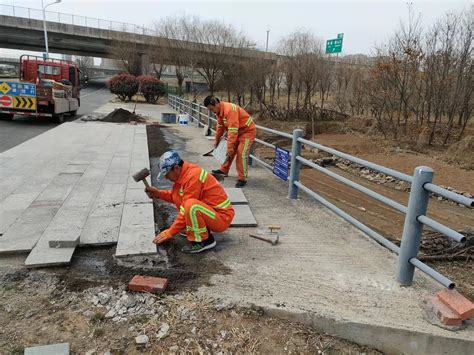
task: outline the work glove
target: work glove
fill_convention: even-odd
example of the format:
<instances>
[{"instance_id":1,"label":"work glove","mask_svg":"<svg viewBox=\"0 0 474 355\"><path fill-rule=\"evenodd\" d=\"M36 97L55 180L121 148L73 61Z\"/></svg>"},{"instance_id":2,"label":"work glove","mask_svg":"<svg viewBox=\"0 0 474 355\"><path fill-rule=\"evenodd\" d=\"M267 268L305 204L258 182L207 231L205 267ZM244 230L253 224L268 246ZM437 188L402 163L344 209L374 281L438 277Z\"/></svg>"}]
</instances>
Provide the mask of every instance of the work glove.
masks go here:
<instances>
[{"instance_id":1,"label":"work glove","mask_svg":"<svg viewBox=\"0 0 474 355\"><path fill-rule=\"evenodd\" d=\"M165 230L163 231L157 235L155 237L153 241L154 244L159 245L165 242L173 237L173 236L169 234L168 230Z\"/></svg>"}]
</instances>

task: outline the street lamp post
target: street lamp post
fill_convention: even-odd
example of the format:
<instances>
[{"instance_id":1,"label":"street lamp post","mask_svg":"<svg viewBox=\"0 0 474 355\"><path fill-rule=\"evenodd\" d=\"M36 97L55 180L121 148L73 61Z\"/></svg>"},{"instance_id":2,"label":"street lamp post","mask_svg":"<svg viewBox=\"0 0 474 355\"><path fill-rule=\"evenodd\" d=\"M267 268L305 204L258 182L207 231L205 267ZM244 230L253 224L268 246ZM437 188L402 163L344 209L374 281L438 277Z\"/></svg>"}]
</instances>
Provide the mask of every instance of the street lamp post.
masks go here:
<instances>
[{"instance_id":1,"label":"street lamp post","mask_svg":"<svg viewBox=\"0 0 474 355\"><path fill-rule=\"evenodd\" d=\"M48 6L58 3L59 3L63 0L56 0L53 2L44 6L44 0L41 0L42 4L43 22L44 33L45 41L46 58L49 58L49 52L48 41L46 24L46 20L45 11Z\"/></svg>"},{"instance_id":2,"label":"street lamp post","mask_svg":"<svg viewBox=\"0 0 474 355\"><path fill-rule=\"evenodd\" d=\"M269 29L265 32L267 32L266 43L266 52L268 52L268 47L269 35L270 29Z\"/></svg>"}]
</instances>

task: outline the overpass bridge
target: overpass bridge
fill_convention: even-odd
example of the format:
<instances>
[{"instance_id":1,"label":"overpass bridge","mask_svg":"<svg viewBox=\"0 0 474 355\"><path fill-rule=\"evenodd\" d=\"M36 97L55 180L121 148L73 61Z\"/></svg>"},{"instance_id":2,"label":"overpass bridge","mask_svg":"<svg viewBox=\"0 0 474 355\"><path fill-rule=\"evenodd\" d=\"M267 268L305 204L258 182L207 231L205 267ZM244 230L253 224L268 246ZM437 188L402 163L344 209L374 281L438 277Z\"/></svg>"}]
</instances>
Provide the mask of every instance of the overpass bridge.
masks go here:
<instances>
[{"instance_id":1,"label":"overpass bridge","mask_svg":"<svg viewBox=\"0 0 474 355\"><path fill-rule=\"evenodd\" d=\"M152 31L138 26L66 14L47 12L47 25L49 50L56 53L105 58L113 58L114 49L126 45L132 45L136 47L140 55L144 55L150 46L162 49L165 55L164 64L173 65L173 55L178 51L183 52L182 41L159 37ZM41 10L12 6L0 5L0 46L4 48L34 51L44 51L44 43L43 22L39 14ZM270 61L277 61L277 55L248 48L229 48L229 56L236 58L257 58ZM186 46L189 55L195 55L207 52L211 53L217 51L215 46L192 43Z\"/></svg>"}]
</instances>

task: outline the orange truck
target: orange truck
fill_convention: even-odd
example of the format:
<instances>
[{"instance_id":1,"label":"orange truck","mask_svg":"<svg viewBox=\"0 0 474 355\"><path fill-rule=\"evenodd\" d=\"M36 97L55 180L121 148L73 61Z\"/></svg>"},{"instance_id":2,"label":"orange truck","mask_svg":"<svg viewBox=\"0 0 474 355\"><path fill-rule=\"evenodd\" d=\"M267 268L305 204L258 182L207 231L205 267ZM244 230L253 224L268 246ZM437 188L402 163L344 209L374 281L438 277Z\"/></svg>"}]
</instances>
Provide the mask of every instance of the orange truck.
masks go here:
<instances>
[{"instance_id":1,"label":"orange truck","mask_svg":"<svg viewBox=\"0 0 474 355\"><path fill-rule=\"evenodd\" d=\"M7 120L13 119L14 115L26 115L38 117L45 117L56 122L62 123L66 114L75 116L80 106L80 73L78 67L74 62L56 59L44 59L40 57L28 55L22 55L20 58L20 79L17 81L4 81L0 80L0 119Z\"/></svg>"}]
</instances>

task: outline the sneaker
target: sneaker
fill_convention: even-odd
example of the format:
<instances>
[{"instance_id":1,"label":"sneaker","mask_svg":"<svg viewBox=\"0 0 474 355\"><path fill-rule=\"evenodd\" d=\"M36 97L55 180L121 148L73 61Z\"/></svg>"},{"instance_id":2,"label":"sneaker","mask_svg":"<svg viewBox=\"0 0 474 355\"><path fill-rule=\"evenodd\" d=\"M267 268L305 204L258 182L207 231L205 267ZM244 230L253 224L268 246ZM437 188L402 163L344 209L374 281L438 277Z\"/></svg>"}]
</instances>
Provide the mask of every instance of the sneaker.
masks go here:
<instances>
[{"instance_id":1,"label":"sneaker","mask_svg":"<svg viewBox=\"0 0 474 355\"><path fill-rule=\"evenodd\" d=\"M247 182L248 181L242 180L238 180L236 184L235 185L236 188L241 188L245 186Z\"/></svg>"},{"instance_id":2,"label":"sneaker","mask_svg":"<svg viewBox=\"0 0 474 355\"><path fill-rule=\"evenodd\" d=\"M222 175L226 177L228 176L228 174L224 172L219 169L215 169L217 170L213 170L210 172L214 175Z\"/></svg>"},{"instance_id":3,"label":"sneaker","mask_svg":"<svg viewBox=\"0 0 474 355\"><path fill-rule=\"evenodd\" d=\"M191 242L187 245L180 250L184 253L191 254L199 253L213 248L216 246L216 242L212 234L210 232L209 235L207 239L201 242Z\"/></svg>"}]
</instances>

